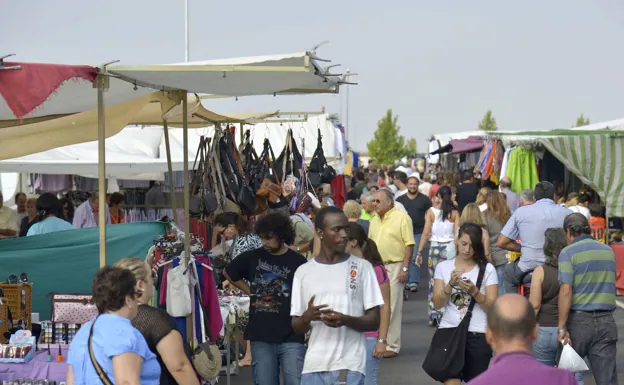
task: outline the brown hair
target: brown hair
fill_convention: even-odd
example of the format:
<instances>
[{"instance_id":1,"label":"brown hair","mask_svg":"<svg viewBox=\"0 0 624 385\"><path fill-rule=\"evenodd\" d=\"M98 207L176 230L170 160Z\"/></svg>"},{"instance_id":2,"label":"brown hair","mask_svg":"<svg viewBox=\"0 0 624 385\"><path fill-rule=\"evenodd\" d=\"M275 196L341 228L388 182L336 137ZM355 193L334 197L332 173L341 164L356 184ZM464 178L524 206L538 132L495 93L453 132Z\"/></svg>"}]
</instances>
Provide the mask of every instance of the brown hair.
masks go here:
<instances>
[{"instance_id":1,"label":"brown hair","mask_svg":"<svg viewBox=\"0 0 624 385\"><path fill-rule=\"evenodd\" d=\"M92 288L93 300L100 315L108 311L117 311L125 306L126 296L137 298L136 287L136 279L133 274L129 270L117 267L105 266L98 271L93 280Z\"/></svg>"},{"instance_id":2,"label":"brown hair","mask_svg":"<svg viewBox=\"0 0 624 385\"><path fill-rule=\"evenodd\" d=\"M503 196L505 195L496 191L489 191L486 197L487 210L486 208L485 214L494 218L503 226L505 225L511 216L510 210Z\"/></svg>"}]
</instances>

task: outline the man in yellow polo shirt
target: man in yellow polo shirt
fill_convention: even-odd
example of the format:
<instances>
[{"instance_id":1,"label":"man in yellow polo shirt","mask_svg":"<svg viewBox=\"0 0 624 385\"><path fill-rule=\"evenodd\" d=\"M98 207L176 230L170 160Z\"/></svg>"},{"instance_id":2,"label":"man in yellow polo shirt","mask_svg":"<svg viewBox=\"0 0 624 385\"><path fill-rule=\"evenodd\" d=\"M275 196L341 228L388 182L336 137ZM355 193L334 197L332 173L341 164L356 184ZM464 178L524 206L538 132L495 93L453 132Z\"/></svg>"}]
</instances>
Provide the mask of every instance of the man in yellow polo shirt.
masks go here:
<instances>
[{"instance_id":1,"label":"man in yellow polo shirt","mask_svg":"<svg viewBox=\"0 0 624 385\"><path fill-rule=\"evenodd\" d=\"M369 238L375 241L386 267L390 280L390 287L391 297L390 301L391 315L387 339L388 349L384 357L388 358L394 357L399 353L401 342L401 326L404 284L407 280L409 267L415 243L411 218L406 214L394 208L394 196L390 190L383 189L375 193L373 202L376 208L376 215L371 218L369 230Z\"/></svg>"}]
</instances>

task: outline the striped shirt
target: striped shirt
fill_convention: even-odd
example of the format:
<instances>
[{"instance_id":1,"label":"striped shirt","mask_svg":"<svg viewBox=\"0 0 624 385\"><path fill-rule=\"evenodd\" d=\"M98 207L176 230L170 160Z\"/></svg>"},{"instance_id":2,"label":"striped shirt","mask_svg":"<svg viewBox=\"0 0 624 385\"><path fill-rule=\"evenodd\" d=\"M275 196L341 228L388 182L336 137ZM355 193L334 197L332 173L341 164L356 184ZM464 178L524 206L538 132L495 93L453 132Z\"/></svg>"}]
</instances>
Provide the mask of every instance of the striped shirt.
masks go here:
<instances>
[{"instance_id":1,"label":"striped shirt","mask_svg":"<svg viewBox=\"0 0 624 385\"><path fill-rule=\"evenodd\" d=\"M615 286L616 270L615 254L610 247L597 241L589 235L582 235L561 251L559 258L559 279L561 283L572 285L573 291L571 310L580 311L594 311L601 310L610 311L615 310L615 302L616 290Z\"/></svg>"}]
</instances>

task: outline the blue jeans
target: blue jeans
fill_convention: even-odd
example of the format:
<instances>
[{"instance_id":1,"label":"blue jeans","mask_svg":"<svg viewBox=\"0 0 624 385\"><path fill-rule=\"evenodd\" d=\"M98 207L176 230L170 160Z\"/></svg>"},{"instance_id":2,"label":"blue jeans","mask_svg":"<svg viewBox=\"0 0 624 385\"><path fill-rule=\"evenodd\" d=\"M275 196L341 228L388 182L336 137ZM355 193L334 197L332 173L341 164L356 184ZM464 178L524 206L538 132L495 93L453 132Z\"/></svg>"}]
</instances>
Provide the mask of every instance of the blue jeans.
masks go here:
<instances>
[{"instance_id":1,"label":"blue jeans","mask_svg":"<svg viewBox=\"0 0 624 385\"><path fill-rule=\"evenodd\" d=\"M539 327L538 337L533 344L533 353L537 360L546 365L550 366L554 366L557 364L556 360L559 343L557 339L557 327ZM584 385L583 373L574 373L576 379L579 385Z\"/></svg>"},{"instance_id":2,"label":"blue jeans","mask_svg":"<svg viewBox=\"0 0 624 385\"><path fill-rule=\"evenodd\" d=\"M366 353L367 355L366 368L365 385L377 385L377 379L378 371L380 363L380 359L373 356L374 349L377 342L378 338L372 337L366 337Z\"/></svg>"},{"instance_id":3,"label":"blue jeans","mask_svg":"<svg viewBox=\"0 0 624 385\"><path fill-rule=\"evenodd\" d=\"M499 297L505 294L504 281L505 268L506 264L501 264L503 265L496 266L495 269L497 274L498 280L498 295Z\"/></svg>"},{"instance_id":4,"label":"blue jeans","mask_svg":"<svg viewBox=\"0 0 624 385\"><path fill-rule=\"evenodd\" d=\"M408 278L407 285L410 286L414 286L418 287L419 283L420 271L420 267L415 264L418 252L418 250L422 234L414 234L415 243L411 262L409 266L408 274ZM427 260L426 259L427 250L426 245L423 251L423 264L425 264Z\"/></svg>"},{"instance_id":5,"label":"blue jeans","mask_svg":"<svg viewBox=\"0 0 624 385\"><path fill-rule=\"evenodd\" d=\"M252 373L254 385L271 385L280 384L280 370L284 381L283 385L300 385L305 353L305 348L304 344L298 343L270 343L259 341L250 341L252 357Z\"/></svg>"},{"instance_id":6,"label":"blue jeans","mask_svg":"<svg viewBox=\"0 0 624 385\"><path fill-rule=\"evenodd\" d=\"M301 381L301 385L339 385L340 370L336 370L338 371L324 372L306 373L302 374ZM346 385L365 385L365 375L361 373L353 371L347 371Z\"/></svg>"}]
</instances>

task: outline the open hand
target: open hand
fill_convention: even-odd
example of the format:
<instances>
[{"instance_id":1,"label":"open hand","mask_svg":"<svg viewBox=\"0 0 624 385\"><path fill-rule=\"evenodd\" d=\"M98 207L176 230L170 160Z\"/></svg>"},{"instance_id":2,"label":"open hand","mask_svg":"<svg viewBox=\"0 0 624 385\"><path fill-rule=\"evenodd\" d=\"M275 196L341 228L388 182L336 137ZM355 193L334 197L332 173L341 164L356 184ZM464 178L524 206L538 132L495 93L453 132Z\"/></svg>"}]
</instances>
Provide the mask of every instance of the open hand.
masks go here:
<instances>
[{"instance_id":1,"label":"open hand","mask_svg":"<svg viewBox=\"0 0 624 385\"><path fill-rule=\"evenodd\" d=\"M322 320L322 315L329 312L328 305L324 304L315 306L314 303L315 296L312 296L308 304L308 308L301 316L305 322L318 321Z\"/></svg>"}]
</instances>

